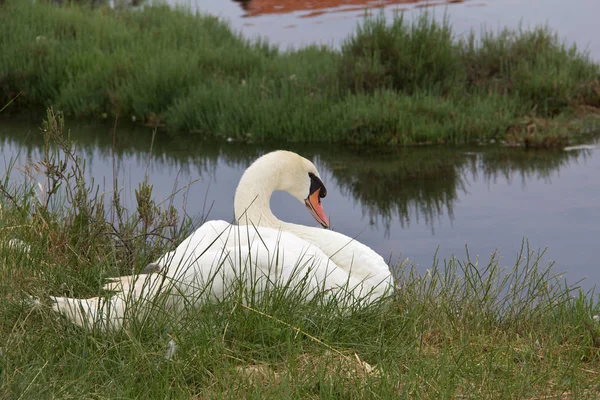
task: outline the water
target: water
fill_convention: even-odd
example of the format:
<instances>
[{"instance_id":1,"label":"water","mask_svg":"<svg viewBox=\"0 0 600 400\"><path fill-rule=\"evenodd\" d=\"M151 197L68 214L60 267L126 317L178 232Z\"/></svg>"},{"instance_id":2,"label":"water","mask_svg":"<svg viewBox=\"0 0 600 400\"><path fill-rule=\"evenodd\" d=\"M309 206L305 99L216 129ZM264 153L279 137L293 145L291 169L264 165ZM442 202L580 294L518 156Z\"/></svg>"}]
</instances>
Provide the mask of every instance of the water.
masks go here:
<instances>
[{"instance_id":1,"label":"water","mask_svg":"<svg viewBox=\"0 0 600 400\"><path fill-rule=\"evenodd\" d=\"M466 148L436 147L417 147L402 149L392 154L356 151L349 149L317 146L285 147L315 161L328 191L324 206L334 229L360 240L387 258L410 258L422 272L431 267L435 251L443 259L455 254L464 259L466 243L471 254L485 260L497 249L503 257L502 266L513 266L523 238L527 236L533 249L549 247L544 260L555 261L555 272L563 272L570 283L588 277L582 287L589 289L600 281L600 263L595 252L600 234L600 149L541 151L484 146ZM117 177L123 190L122 195L128 207L134 208L134 191L147 173L156 199L167 201L173 191L183 188L174 198L175 205L197 220L205 212L210 219L233 220L233 192L245 168L258 156L275 148L229 143L213 143L202 141L168 142L159 130L151 153L151 133L148 129L123 127L118 129L113 150L112 126L68 123L73 139L78 142L78 152L86 158L89 173L106 193L112 190L113 175ZM4 158L1 174L11 158L19 165L41 159L42 144L37 121L0 121L0 141ZM274 193L272 205L275 215L286 221L317 226L305 207L286 193ZM14 179L20 179L20 172L13 171Z\"/></svg>"},{"instance_id":2,"label":"water","mask_svg":"<svg viewBox=\"0 0 600 400\"><path fill-rule=\"evenodd\" d=\"M442 19L446 13L456 36L463 36L473 30L477 33L484 29L495 31L505 28L531 27L546 24L559 33L560 37L569 43L576 43L580 49L587 49L593 59L600 60L600 41L597 34L597 21L600 14L600 1L594 0L457 0L422 1L408 0L368 0L286 1L260 0L241 1L209 0L166 0L171 4L177 4L206 13L219 16L229 21L233 28L248 37L264 37L284 48L301 46L316 43L338 46L355 28L365 14L365 8L370 7L372 13L377 13L380 6L388 17L400 11L409 19L418 16L425 7L434 14L437 19Z\"/></svg>"}]
</instances>

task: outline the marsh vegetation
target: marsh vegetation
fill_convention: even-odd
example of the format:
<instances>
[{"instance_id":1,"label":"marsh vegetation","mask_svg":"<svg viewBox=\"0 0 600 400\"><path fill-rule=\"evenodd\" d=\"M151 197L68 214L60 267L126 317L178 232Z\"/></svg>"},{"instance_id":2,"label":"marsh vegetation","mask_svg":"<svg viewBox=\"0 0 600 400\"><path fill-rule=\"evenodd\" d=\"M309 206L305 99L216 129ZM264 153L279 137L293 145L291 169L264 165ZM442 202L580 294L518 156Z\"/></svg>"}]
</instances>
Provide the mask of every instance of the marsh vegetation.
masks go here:
<instances>
[{"instance_id":1,"label":"marsh vegetation","mask_svg":"<svg viewBox=\"0 0 600 400\"><path fill-rule=\"evenodd\" d=\"M175 137L227 138L248 142L321 142L396 146L423 143L471 143L477 141L501 140L510 144L553 146L566 143L580 133L593 130L600 105L599 66L580 50L563 42L548 28L490 33L481 38L455 36L447 22L437 23L426 14L412 24L399 17L390 22L380 18L366 19L342 46L341 51L314 46L283 52L267 42L244 39L215 17L194 14L164 6L146 6L139 10L79 6L59 7L40 2L30 4L9 0L2 7L0 30L0 97L5 103L16 97L12 111L51 105L75 117L135 118L150 125L165 125Z\"/></svg>"}]
</instances>

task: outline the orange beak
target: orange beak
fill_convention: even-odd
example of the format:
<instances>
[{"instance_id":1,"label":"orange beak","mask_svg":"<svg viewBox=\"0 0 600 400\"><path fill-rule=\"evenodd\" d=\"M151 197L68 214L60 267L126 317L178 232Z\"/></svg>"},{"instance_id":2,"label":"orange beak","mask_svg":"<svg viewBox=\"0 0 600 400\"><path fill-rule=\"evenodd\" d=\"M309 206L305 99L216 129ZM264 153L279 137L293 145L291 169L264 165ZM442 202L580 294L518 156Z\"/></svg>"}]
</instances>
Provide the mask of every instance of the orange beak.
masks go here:
<instances>
[{"instance_id":1,"label":"orange beak","mask_svg":"<svg viewBox=\"0 0 600 400\"><path fill-rule=\"evenodd\" d=\"M325 228L329 228L329 222L327 218L321 205L320 190L316 190L305 200L305 204L307 208L315 219Z\"/></svg>"}]
</instances>

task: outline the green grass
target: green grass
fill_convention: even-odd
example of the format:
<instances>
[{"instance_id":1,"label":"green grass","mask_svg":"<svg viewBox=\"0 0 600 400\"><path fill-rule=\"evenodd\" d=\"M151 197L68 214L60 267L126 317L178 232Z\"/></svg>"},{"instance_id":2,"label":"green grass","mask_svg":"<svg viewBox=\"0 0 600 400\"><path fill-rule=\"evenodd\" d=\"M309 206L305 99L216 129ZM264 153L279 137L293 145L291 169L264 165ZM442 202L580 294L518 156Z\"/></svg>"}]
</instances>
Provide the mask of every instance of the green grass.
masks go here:
<instances>
[{"instance_id":1,"label":"green grass","mask_svg":"<svg viewBox=\"0 0 600 400\"><path fill-rule=\"evenodd\" d=\"M440 264L435 257L427 273L419 273L404 262L395 266L398 288L391 297L369 307L341 314L332 304L298 302L298 296L285 289L275 289L259 299L242 301L237 295L181 313L168 315L158 312L153 323L131 323L125 331L107 333L77 328L50 311L47 295L92 296L102 294L101 286L105 278L137 271L190 232L189 221L180 219L172 209L158 207L153 201L151 187L143 184L137 189L137 208L128 214L113 193L103 197L80 177L85 176L84 164L65 137L61 119L50 110L45 127L45 165L39 164L46 186L45 195L36 194L37 181L2 181L0 193L0 398L176 398L187 399L236 398L474 398L598 398L600 326L593 316L600 312L600 304L594 294L578 292L576 286L568 286L540 261L543 257L525 245L514 261L494 255L489 261L472 260L467 251L463 261L452 256ZM22 239L32 247L28 254L9 245L9 239ZM170 339L178 344L177 352L169 360L165 357ZM43 300L34 308L25 300L31 294ZM114 211L114 219L104 218L107 211Z\"/></svg>"},{"instance_id":2,"label":"green grass","mask_svg":"<svg viewBox=\"0 0 600 400\"><path fill-rule=\"evenodd\" d=\"M16 111L51 105L74 117L132 117L151 125L164 124L174 137L231 138L239 141L316 142L395 146L423 143L468 143L493 139L526 146L553 146L569 142L596 122L600 103L600 67L584 53L561 42L556 34L544 27L528 31L509 31L457 40L447 22L437 23L426 14L412 24L399 17L390 22L379 18L365 20L338 50L313 46L283 53L267 43L245 40L216 18L160 6L149 6L136 10L78 6L58 7L40 1L33 4L10 0L0 7L0 99L6 103L20 93L8 111Z\"/></svg>"}]
</instances>

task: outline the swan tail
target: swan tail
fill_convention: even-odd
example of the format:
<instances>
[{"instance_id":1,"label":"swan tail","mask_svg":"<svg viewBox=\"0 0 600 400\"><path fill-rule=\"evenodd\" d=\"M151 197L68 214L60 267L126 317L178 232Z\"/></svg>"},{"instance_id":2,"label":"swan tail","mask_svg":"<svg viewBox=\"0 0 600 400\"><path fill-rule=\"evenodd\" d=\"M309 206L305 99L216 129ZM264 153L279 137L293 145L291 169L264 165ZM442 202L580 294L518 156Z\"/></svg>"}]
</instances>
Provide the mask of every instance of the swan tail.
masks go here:
<instances>
[{"instance_id":1,"label":"swan tail","mask_svg":"<svg viewBox=\"0 0 600 400\"><path fill-rule=\"evenodd\" d=\"M92 328L99 322L99 318L101 315L101 309L105 299L98 297L86 299L81 299L55 296L51 296L52 303L52 309L56 312L63 315L72 323L81 327L88 328Z\"/></svg>"},{"instance_id":2,"label":"swan tail","mask_svg":"<svg viewBox=\"0 0 600 400\"><path fill-rule=\"evenodd\" d=\"M98 297L83 299L64 297L51 297L53 310L67 318L73 324L86 328L98 328L102 330L120 330L128 316L140 316L139 309L131 310L131 306L137 306L152 303L164 288L158 274L151 275L126 276L114 278L104 285L103 289L117 292L109 297Z\"/></svg>"}]
</instances>

